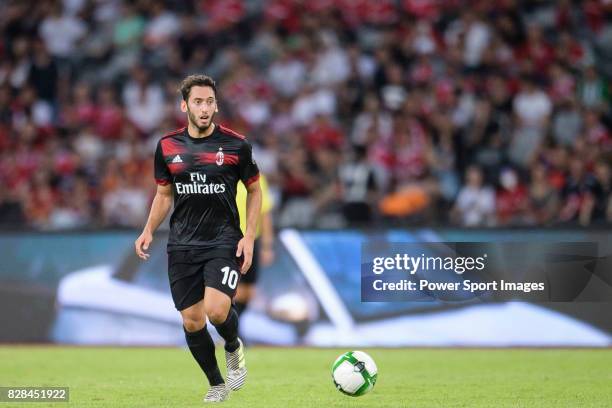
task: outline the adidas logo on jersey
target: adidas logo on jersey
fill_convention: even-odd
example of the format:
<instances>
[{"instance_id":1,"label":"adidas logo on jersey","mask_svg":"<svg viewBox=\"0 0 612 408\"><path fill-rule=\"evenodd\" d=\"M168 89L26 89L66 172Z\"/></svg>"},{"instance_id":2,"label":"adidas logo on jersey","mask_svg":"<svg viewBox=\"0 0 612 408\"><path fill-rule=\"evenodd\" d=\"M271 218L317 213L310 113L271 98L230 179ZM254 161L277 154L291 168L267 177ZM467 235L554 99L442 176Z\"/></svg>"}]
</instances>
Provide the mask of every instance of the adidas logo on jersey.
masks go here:
<instances>
[{"instance_id":1,"label":"adidas logo on jersey","mask_svg":"<svg viewBox=\"0 0 612 408\"><path fill-rule=\"evenodd\" d=\"M177 154L174 158L173 157L172 163L182 163L183 161L180 156L180 155Z\"/></svg>"}]
</instances>

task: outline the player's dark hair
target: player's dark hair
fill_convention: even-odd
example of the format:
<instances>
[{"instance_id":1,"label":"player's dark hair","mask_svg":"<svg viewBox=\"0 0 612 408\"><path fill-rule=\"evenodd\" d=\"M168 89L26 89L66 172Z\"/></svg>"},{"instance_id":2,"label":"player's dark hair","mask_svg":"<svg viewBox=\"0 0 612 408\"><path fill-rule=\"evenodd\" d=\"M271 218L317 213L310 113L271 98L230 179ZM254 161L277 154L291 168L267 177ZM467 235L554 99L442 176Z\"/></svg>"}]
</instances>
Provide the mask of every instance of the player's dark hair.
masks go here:
<instances>
[{"instance_id":1,"label":"player's dark hair","mask_svg":"<svg viewBox=\"0 0 612 408\"><path fill-rule=\"evenodd\" d=\"M216 83L212 78L206 75L196 74L187 76L181 83L180 90L181 94L184 101L188 101L189 95L192 87L196 86L200 86L204 87L207 86L212 88L216 98L217 94Z\"/></svg>"}]
</instances>

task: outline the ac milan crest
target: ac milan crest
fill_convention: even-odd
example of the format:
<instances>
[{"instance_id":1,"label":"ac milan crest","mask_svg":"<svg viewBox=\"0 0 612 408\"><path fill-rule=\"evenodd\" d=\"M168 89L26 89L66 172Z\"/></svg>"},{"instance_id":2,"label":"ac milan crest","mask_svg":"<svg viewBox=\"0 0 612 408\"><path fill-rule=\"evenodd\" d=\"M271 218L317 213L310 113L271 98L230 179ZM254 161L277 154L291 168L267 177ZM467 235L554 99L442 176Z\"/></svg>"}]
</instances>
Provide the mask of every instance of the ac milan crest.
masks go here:
<instances>
[{"instance_id":1,"label":"ac milan crest","mask_svg":"<svg viewBox=\"0 0 612 408\"><path fill-rule=\"evenodd\" d=\"M222 151L222 147L219 147L219 150L216 155L216 163L219 167L220 166L224 163L224 154Z\"/></svg>"}]
</instances>

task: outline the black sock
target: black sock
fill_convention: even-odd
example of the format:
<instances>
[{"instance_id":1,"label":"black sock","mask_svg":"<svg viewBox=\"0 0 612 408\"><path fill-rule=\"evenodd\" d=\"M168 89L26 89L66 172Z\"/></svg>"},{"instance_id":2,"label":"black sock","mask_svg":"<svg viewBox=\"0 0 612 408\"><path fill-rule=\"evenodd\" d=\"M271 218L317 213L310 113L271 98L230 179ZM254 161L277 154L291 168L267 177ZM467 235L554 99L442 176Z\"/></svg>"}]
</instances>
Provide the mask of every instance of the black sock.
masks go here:
<instances>
[{"instance_id":1,"label":"black sock","mask_svg":"<svg viewBox=\"0 0 612 408\"><path fill-rule=\"evenodd\" d=\"M189 332L185 329L185 335L188 346L193 356L205 374L211 386L222 384L224 383L217 362L215 354L215 345L205 325L201 330L194 332Z\"/></svg>"},{"instance_id":2,"label":"black sock","mask_svg":"<svg viewBox=\"0 0 612 408\"><path fill-rule=\"evenodd\" d=\"M234 307L237 313L238 317L240 317L243 312L247 309L248 305L248 303L239 302L235 302L234 305Z\"/></svg>"},{"instance_id":3,"label":"black sock","mask_svg":"<svg viewBox=\"0 0 612 408\"><path fill-rule=\"evenodd\" d=\"M230 309L228 315L224 323L214 325L220 335L225 341L225 350L229 352L233 352L239 347L238 336L238 316L236 312L232 306Z\"/></svg>"}]
</instances>

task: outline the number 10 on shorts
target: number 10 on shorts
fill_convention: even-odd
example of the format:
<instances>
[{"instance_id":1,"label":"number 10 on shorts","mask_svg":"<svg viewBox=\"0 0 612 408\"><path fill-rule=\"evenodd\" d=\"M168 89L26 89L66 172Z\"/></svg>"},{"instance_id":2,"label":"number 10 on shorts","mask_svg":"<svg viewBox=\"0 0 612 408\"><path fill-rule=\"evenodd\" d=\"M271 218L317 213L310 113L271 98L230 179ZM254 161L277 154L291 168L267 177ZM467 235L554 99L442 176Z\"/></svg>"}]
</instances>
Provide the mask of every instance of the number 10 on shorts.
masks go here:
<instances>
[{"instance_id":1,"label":"number 10 on shorts","mask_svg":"<svg viewBox=\"0 0 612 408\"><path fill-rule=\"evenodd\" d=\"M228 266L224 266L221 270L224 274L222 281L222 284L225 285L229 286L231 289L235 289L238 282L238 278L239 276L237 271L233 270Z\"/></svg>"}]
</instances>

